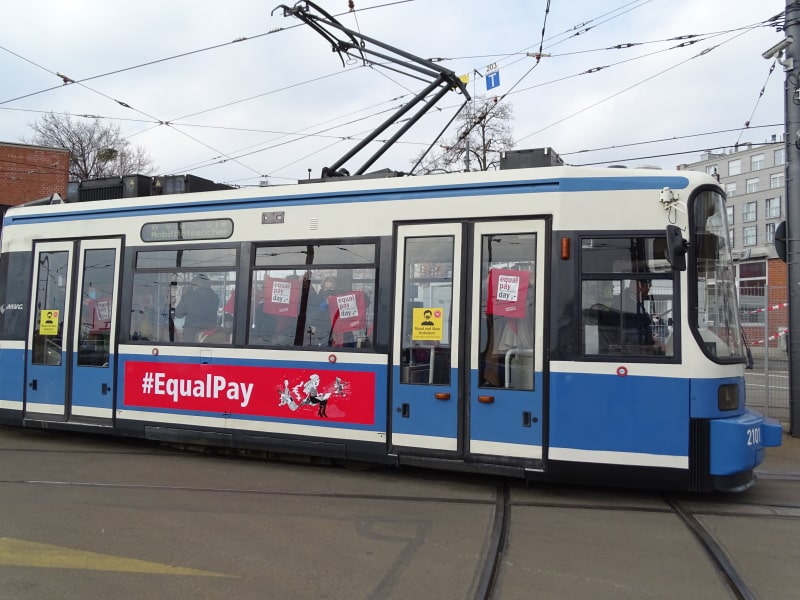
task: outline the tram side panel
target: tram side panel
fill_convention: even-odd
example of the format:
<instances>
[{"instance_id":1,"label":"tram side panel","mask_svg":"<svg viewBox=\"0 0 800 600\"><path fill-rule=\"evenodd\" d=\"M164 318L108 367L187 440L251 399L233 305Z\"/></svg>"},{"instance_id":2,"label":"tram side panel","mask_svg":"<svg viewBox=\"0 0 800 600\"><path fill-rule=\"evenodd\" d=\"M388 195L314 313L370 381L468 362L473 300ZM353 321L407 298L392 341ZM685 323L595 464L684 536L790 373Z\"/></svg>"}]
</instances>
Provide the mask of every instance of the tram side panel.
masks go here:
<instances>
[{"instance_id":1,"label":"tram side panel","mask_svg":"<svg viewBox=\"0 0 800 600\"><path fill-rule=\"evenodd\" d=\"M658 377L662 367L639 358L587 356L584 352L580 265L577 257L581 247L581 235L573 231L555 231L552 244L559 248L562 238L568 238L574 251L568 261L555 254L552 261L550 362L548 412L548 449L547 474L557 480L576 480L605 484L685 488L687 480L689 433L688 381L677 378Z\"/></svg>"},{"instance_id":2,"label":"tram side panel","mask_svg":"<svg viewBox=\"0 0 800 600\"><path fill-rule=\"evenodd\" d=\"M143 341L131 333L136 328L123 320L118 403L116 427L121 434L171 442L204 444L238 449L386 462L386 407L389 294L376 293L375 333L370 350L350 350L340 347L282 348L250 346L250 301L245 278L238 282L237 306L231 308L238 316L231 346L199 348ZM390 290L391 267L390 237L378 240L380 264L377 290ZM129 250L127 273L135 273L134 250ZM135 294L129 284L124 295L127 303ZM248 253L249 244L242 244L243 254ZM246 258L244 272L251 272ZM131 313L123 303L123 314Z\"/></svg>"},{"instance_id":3,"label":"tram side panel","mask_svg":"<svg viewBox=\"0 0 800 600\"><path fill-rule=\"evenodd\" d=\"M681 274L673 274L675 289L673 300L674 318L668 349L663 355L641 356L613 355L593 350L590 331L598 328L589 318L596 312L613 314L609 307L592 305L587 310L584 286L587 280L614 281L615 274L585 275L593 269L581 269L581 262L553 257L552 316L548 418L548 475L555 479L700 491L745 489L754 483L753 469L763 460L765 446L780 446L780 425L746 408L743 364L714 362L704 354L682 314L688 303L685 281L680 285ZM566 236L573 247L581 248L581 235L575 232L555 232L553 245ZM606 252L611 239L604 241Z\"/></svg>"},{"instance_id":4,"label":"tram side panel","mask_svg":"<svg viewBox=\"0 0 800 600\"><path fill-rule=\"evenodd\" d=\"M180 354L160 355L136 354L140 349L128 347L122 361L121 376L123 394L117 410L117 428L122 433L164 441L203 444L235 448L279 452L291 452L331 458L380 460L385 453L386 404L380 401L387 383L386 367L373 364L375 355L368 360L359 360L359 355L339 355L333 351L312 361L306 352L302 361L294 360L290 353L263 352L264 358L240 356L216 357L211 361L199 351L187 348Z\"/></svg>"},{"instance_id":5,"label":"tram side panel","mask_svg":"<svg viewBox=\"0 0 800 600\"><path fill-rule=\"evenodd\" d=\"M21 425L24 398L25 380L25 372L21 366L25 364L24 354L28 320L32 309L29 298L31 277L31 252L11 252L4 255L0 261L0 319L0 423Z\"/></svg>"}]
</instances>

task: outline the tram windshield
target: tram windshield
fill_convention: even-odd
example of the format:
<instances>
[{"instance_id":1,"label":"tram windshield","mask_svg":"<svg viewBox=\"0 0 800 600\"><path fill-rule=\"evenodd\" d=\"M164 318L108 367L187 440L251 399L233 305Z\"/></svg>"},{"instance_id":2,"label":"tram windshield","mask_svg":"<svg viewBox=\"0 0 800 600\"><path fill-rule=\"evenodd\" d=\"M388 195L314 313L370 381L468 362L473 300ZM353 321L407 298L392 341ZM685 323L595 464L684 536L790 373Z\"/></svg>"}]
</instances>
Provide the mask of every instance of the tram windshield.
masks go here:
<instances>
[{"instance_id":1,"label":"tram windshield","mask_svg":"<svg viewBox=\"0 0 800 600\"><path fill-rule=\"evenodd\" d=\"M697 334L702 341L705 352L715 358L729 359L744 358L736 290L735 273L729 240L724 198L721 194L713 191L699 193L693 204L694 229L693 234L693 244L696 273L696 313L692 319Z\"/></svg>"}]
</instances>

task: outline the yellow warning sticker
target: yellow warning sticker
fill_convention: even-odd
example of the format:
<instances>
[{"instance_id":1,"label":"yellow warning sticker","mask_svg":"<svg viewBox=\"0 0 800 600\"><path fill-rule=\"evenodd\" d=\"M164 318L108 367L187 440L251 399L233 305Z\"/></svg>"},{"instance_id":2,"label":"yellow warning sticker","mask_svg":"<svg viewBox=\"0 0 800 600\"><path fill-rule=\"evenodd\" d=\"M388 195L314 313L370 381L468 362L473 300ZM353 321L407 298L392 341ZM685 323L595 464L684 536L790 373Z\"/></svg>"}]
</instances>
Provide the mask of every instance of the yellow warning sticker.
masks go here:
<instances>
[{"instance_id":1,"label":"yellow warning sticker","mask_svg":"<svg viewBox=\"0 0 800 600\"><path fill-rule=\"evenodd\" d=\"M46 309L40 311L39 328L39 335L58 335L59 329L59 325L60 311L55 309Z\"/></svg>"},{"instance_id":2,"label":"yellow warning sticker","mask_svg":"<svg viewBox=\"0 0 800 600\"><path fill-rule=\"evenodd\" d=\"M443 331L443 308L413 308L412 340L417 341L442 341Z\"/></svg>"}]
</instances>

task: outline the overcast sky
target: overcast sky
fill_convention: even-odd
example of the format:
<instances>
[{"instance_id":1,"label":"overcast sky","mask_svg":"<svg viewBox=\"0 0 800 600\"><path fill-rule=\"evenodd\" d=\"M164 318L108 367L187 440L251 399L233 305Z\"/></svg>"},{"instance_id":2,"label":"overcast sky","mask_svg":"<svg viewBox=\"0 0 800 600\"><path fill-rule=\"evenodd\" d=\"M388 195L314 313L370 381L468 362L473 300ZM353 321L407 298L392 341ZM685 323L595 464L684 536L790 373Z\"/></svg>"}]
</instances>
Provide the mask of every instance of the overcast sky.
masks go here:
<instances>
[{"instance_id":1,"label":"overcast sky","mask_svg":"<svg viewBox=\"0 0 800 600\"><path fill-rule=\"evenodd\" d=\"M273 185L291 183L334 162L425 84L415 79L357 62L343 66L324 38L292 17L284 17L277 3L249 0L72 0L4 1L0 26L0 142L25 142L33 136L29 124L46 112L99 116L118 126L129 141L146 149L162 174L190 174L237 185L258 185L265 175ZM784 36L764 23L785 9L785 0L550 0L526 0L354 0L356 12L348 12L348 0L320 0L316 3L350 28L419 57L445 59L437 64L470 77L469 94L501 97L514 107L513 131L517 149L551 146L570 164L650 164L667 168L699 160L701 151L747 142L762 143L782 134L784 69L760 55ZM449 93L372 167L409 171L414 157L431 143L464 101L457 93ZM485 74L489 63L498 67L500 85L487 93ZM372 154L366 150L344 166L354 171ZM543 59L525 55L539 51L544 26ZM58 73L79 83L64 85ZM453 138L455 125L443 137Z\"/></svg>"}]
</instances>

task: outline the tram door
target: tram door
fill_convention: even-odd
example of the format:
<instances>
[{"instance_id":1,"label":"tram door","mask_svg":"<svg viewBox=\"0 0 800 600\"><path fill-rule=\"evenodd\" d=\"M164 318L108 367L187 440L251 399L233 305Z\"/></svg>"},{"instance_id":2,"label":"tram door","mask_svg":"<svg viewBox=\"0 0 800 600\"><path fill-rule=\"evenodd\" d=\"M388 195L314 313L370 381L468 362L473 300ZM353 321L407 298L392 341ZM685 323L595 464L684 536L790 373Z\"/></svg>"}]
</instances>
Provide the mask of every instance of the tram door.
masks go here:
<instances>
[{"instance_id":1,"label":"tram door","mask_svg":"<svg viewBox=\"0 0 800 600\"><path fill-rule=\"evenodd\" d=\"M116 304L121 244L119 239L105 239L42 243L36 246L32 295L33 303L28 337L27 366L26 414L47 415L59 420L91 419L98 424L111 424L114 401L113 387L116 362Z\"/></svg>"},{"instance_id":2,"label":"tram door","mask_svg":"<svg viewBox=\"0 0 800 600\"><path fill-rule=\"evenodd\" d=\"M395 320L394 327L390 446L393 453L492 462L537 468L543 456L543 344L545 253L545 220L521 220L399 226L397 235Z\"/></svg>"}]
</instances>

